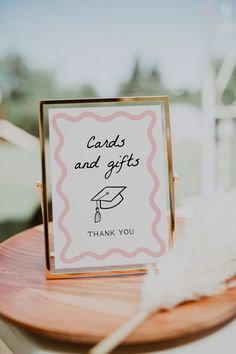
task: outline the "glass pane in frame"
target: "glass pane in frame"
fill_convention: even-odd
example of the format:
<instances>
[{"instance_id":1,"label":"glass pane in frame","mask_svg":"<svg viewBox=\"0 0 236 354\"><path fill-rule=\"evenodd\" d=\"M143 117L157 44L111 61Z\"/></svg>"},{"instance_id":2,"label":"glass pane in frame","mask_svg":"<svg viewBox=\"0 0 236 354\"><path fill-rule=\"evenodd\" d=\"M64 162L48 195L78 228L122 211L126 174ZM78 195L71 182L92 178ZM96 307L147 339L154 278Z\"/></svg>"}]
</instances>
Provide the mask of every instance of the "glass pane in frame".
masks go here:
<instances>
[{"instance_id":1,"label":"glass pane in frame","mask_svg":"<svg viewBox=\"0 0 236 354\"><path fill-rule=\"evenodd\" d=\"M143 214L151 215L159 205L158 196L161 200L161 212L163 220L167 219L167 209L170 209L170 216L169 229L164 236L165 251L173 240L174 220L174 198L173 175L168 97L138 97L122 98L67 100L49 100L40 102L40 139L41 143L43 212L45 239L46 262L47 278L79 276L108 275L132 273L138 272L145 268L145 264L156 262L159 256L143 257L142 262L134 260L127 261L126 255L131 254L124 245L120 249L116 243L105 251L99 249L98 242L92 253L87 252L87 259L93 258L93 254L104 254L111 249L119 249L118 255L124 252L124 261L119 257L109 262L85 262L80 267L77 255L77 246L75 242L69 259L76 259L76 266L68 264L64 269L58 260L68 240L68 233L73 234L73 225L68 232L67 225L65 199L74 200L74 206L71 213L71 223L75 225L77 205L83 220L89 224L87 234L88 238L106 238L115 236L110 231L115 230L114 225L115 221L107 215L115 215L118 220L124 219L129 213L135 227L127 227L122 231L128 230L130 236L134 233L133 229L138 229L134 216L137 210L144 208ZM115 206L124 205L129 200L127 191L134 196L136 184L137 187L136 198L123 213L114 214ZM49 223L48 190L52 190L53 198L52 207L57 223L56 227ZM75 178L78 178L78 191L84 191L89 184L91 192L88 198L82 197L82 192L74 199L77 190L69 190ZM144 246L130 242L131 246L137 246L132 253L141 254L152 248L151 244L146 248L147 239L143 235ZM93 171L102 170L100 163L105 159L107 163L103 172L104 181L99 173L100 181L97 186L93 186L96 176ZM159 226L157 220L158 216L154 214L154 219L146 233L155 235ZM138 171L138 160L142 162L142 168L144 172L149 168L150 179L145 182ZM153 203L151 212L145 210L145 187L150 189L147 199ZM127 171L133 171L126 184L122 178L118 183L115 177L125 175ZM163 175L160 186L153 183L159 168ZM109 227L99 228L100 236L97 227L102 218L108 221ZM67 174L61 182L64 165L66 171L70 170L72 178L70 183ZM161 153L161 159L155 159L156 150ZM92 216L91 208L94 208L93 227L91 228ZM148 137L147 141L143 140L142 131ZM134 150L127 142L134 141ZM52 121L58 118L58 125L54 123L54 129ZM161 134L154 128L159 124ZM137 212L137 221L143 215ZM82 117L85 112L93 116ZM147 156L141 159L139 155L145 154L145 150ZM50 142L46 139L50 130ZM94 155L86 153L94 150ZM61 230L57 229L59 220ZM94 157L88 161L87 156ZM72 152L77 149L77 155ZM58 238L61 242L58 248ZM82 253L86 256L86 249ZM88 124L81 125L82 121ZM77 177L84 175L83 179ZM69 196L63 188L67 189ZM104 117L110 117L107 121ZM90 213L90 219L86 221ZM149 218L145 216L144 221ZM62 140L64 145L62 150ZM124 193L120 193L121 188ZM59 187L60 192L57 196Z\"/></svg>"}]
</instances>

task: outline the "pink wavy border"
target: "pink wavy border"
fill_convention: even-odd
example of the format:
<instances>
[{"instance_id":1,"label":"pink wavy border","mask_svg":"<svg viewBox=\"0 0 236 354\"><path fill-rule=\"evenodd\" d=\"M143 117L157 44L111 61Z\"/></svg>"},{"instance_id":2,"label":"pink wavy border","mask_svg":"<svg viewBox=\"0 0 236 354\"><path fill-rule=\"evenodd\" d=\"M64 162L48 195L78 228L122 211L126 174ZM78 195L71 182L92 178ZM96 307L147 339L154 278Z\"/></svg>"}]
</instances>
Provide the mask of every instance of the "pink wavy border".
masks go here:
<instances>
[{"instance_id":1,"label":"pink wavy border","mask_svg":"<svg viewBox=\"0 0 236 354\"><path fill-rule=\"evenodd\" d=\"M103 260L113 254L119 254L127 258L131 258L141 253L144 253L152 257L157 257L163 255L166 249L165 243L164 242L156 231L157 225L161 217L161 212L155 202L155 197L159 187L159 180L152 166L152 161L156 152L156 145L152 135L152 131L156 123L157 118L154 112L150 110L147 110L135 116L125 111L118 111L106 116L100 116L93 112L84 112L75 118L64 113L59 113L53 116L52 121L52 126L59 139L59 142L55 150L54 155L56 161L61 169L61 175L56 185L56 190L64 203L64 207L58 219L58 226L66 238L66 242L60 254L60 259L66 264L70 264L80 260L86 257L91 257L98 260ZM151 227L152 233L160 248L160 252L155 252L145 247L139 247L132 252L128 252L118 248L113 248L101 254L90 251L84 252L71 258L67 258L66 254L72 242L71 235L64 225L63 221L69 210L70 206L68 199L62 190L62 186L67 174L67 169L60 157L60 153L64 144L64 137L57 124L60 118L73 123L78 122L86 118L91 118L102 123L109 122L121 116L133 121L137 121L142 119L148 115L152 116L151 122L147 130L147 135L151 145L151 151L147 161L147 167L154 183L149 199L150 204L156 215Z\"/></svg>"}]
</instances>

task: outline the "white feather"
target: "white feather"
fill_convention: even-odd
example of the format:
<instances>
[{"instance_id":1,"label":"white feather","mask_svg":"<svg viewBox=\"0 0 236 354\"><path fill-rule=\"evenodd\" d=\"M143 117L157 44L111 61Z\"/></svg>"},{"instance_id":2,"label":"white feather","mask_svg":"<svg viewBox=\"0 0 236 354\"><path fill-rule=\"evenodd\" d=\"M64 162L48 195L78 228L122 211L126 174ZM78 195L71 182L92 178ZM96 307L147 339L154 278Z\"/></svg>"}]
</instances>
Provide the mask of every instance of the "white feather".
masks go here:
<instances>
[{"instance_id":1,"label":"white feather","mask_svg":"<svg viewBox=\"0 0 236 354\"><path fill-rule=\"evenodd\" d=\"M236 190L224 195L217 194L201 202L198 206L193 216L186 224L184 228L181 232L176 234L176 238L174 246L157 264L158 273L151 269L144 280L141 297L141 307L151 311L155 311L161 308L169 309L186 300L195 300L201 297L214 295L224 291L226 287L225 282L228 279L236 275Z\"/></svg>"},{"instance_id":2,"label":"white feather","mask_svg":"<svg viewBox=\"0 0 236 354\"><path fill-rule=\"evenodd\" d=\"M156 267L148 266L148 272L144 280L141 293L140 309L135 316L109 336L103 340L88 353L92 354L107 354L113 349L143 321L153 312L162 309L170 309L183 302L189 300L196 300L202 297L214 295L224 291L228 287L236 286L235 280L227 285L225 281L236 275L236 190L222 196L218 194L201 202L195 211L194 215L186 224L184 228L176 236L174 247L157 263Z\"/></svg>"}]
</instances>

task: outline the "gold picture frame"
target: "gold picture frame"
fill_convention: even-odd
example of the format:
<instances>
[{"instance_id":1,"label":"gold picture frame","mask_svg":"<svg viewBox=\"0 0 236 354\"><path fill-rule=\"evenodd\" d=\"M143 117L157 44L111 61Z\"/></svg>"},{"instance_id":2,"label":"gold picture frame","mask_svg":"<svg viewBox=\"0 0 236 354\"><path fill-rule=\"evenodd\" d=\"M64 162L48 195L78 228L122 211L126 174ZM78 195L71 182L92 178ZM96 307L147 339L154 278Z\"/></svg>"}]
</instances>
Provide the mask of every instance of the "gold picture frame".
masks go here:
<instances>
[{"instance_id":1,"label":"gold picture frame","mask_svg":"<svg viewBox=\"0 0 236 354\"><path fill-rule=\"evenodd\" d=\"M173 173L172 149L170 124L169 101L168 96L141 96L139 97L127 97L105 98L73 99L55 100L57 99L47 100L41 100L39 103L39 127L40 143L41 165L41 170L42 180L38 182L37 186L39 187L40 193L42 214L44 229L45 255L46 271L46 278L51 279L79 277L107 276L139 273L146 270L143 268L135 268L129 269L129 267L122 267L118 269L106 269L95 271L76 272L60 271L56 270L54 264L54 254L52 244L52 234L50 233L49 220L47 172L46 163L46 145L45 122L45 113L48 108L58 106L62 106L85 105L91 107L96 107L96 105L121 105L126 106L131 105L150 104L155 105L155 103L161 106L164 115L166 152L168 176L168 194L170 214L169 229L169 247L173 246L175 226L175 201L174 184L175 178Z\"/></svg>"}]
</instances>

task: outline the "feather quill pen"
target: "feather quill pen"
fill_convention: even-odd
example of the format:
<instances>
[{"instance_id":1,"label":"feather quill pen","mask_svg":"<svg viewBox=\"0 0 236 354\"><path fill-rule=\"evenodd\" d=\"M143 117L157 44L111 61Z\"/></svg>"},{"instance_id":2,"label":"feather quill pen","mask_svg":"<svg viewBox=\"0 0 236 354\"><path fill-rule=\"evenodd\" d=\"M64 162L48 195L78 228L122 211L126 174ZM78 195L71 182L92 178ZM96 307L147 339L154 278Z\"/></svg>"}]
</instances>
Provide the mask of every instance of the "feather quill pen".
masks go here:
<instances>
[{"instance_id":1,"label":"feather quill pen","mask_svg":"<svg viewBox=\"0 0 236 354\"><path fill-rule=\"evenodd\" d=\"M181 232L176 234L176 239L174 247L157 263L158 273L150 265L141 290L140 311L126 323L94 347L89 353L92 354L105 354L109 353L118 345L143 321L152 313L161 309L170 309L185 301L196 300L202 297L215 295L225 291L227 287L236 286L235 282L229 283L226 281L236 275L236 190L226 194L217 194L202 201L198 205L192 218L188 220L184 228Z\"/></svg>"}]
</instances>

